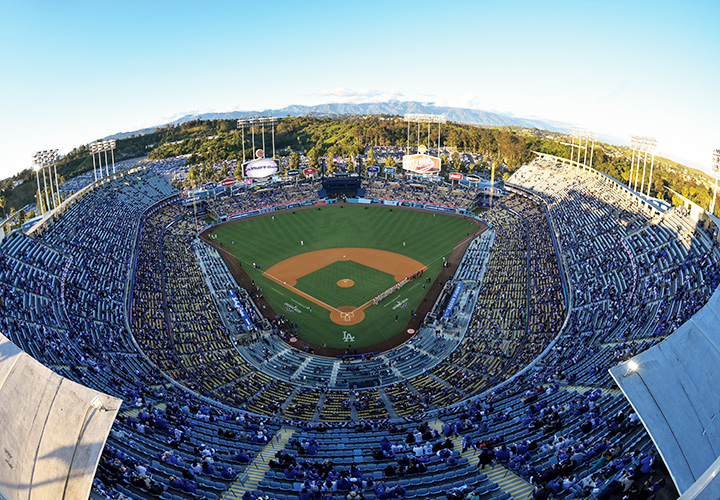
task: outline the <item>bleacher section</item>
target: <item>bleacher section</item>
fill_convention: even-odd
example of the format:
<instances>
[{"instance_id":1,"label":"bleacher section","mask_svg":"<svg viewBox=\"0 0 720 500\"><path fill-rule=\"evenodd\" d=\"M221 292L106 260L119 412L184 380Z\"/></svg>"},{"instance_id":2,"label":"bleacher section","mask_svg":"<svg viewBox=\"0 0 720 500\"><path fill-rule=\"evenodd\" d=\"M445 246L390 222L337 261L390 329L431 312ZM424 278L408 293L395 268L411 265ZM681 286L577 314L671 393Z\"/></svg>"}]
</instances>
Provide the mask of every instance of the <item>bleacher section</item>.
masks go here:
<instances>
[{"instance_id":1,"label":"bleacher section","mask_svg":"<svg viewBox=\"0 0 720 500\"><path fill-rule=\"evenodd\" d=\"M477 489L476 499L526 500L534 487L565 499L604 494L633 470L641 484L658 467L643 427L606 372L608 368L663 339L700 309L720 283L720 253L704 232L693 227L682 208L653 214L609 181L586 171L539 159L519 169L506 184L514 192L483 216L493 228L471 246L456 278L477 283L477 303L470 304L468 329L459 336L430 325L398 348L360 360L323 358L291 348L270 327L246 331L228 306L227 291L234 288L254 319L261 320L250 293L235 285L217 256L195 238L199 228L183 207L174 188L150 169L126 172L87 191L31 237L16 232L0 243L0 329L29 354L65 377L124 399L96 474L95 493L106 498L185 500L208 498L320 498L313 491L344 499L354 490L356 498L462 498ZM472 209L476 193L440 184L374 179L365 182L366 196L420 200ZM241 190L229 197L208 202L218 215L316 197L319 184L310 182L259 191Z\"/></svg>"}]
</instances>

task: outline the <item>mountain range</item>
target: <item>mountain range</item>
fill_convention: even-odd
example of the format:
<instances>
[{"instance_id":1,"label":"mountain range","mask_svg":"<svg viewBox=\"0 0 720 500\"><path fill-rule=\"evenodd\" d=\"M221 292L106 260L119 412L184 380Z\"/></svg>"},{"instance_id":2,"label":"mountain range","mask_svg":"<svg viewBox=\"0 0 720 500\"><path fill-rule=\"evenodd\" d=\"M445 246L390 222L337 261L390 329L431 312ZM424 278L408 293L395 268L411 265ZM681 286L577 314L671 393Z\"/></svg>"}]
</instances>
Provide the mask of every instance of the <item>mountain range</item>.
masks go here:
<instances>
[{"instance_id":1,"label":"mountain range","mask_svg":"<svg viewBox=\"0 0 720 500\"><path fill-rule=\"evenodd\" d=\"M114 134L103 139L120 139L133 135L138 135L152 132L166 125L175 125L198 119L206 120L247 118L260 116L281 117L313 116L320 117L329 117L345 115L374 115L383 114L400 116L410 113L415 113L445 115L448 121L467 124L491 126L519 126L527 128L535 128L558 132L568 132L572 126L563 123L516 117L511 115L466 108L437 106L432 103L424 103L413 101L388 101L386 102L356 103L331 103L312 106L293 105L278 109L269 109L254 111L243 111L213 112L185 115L171 122L139 130Z\"/></svg>"}]
</instances>

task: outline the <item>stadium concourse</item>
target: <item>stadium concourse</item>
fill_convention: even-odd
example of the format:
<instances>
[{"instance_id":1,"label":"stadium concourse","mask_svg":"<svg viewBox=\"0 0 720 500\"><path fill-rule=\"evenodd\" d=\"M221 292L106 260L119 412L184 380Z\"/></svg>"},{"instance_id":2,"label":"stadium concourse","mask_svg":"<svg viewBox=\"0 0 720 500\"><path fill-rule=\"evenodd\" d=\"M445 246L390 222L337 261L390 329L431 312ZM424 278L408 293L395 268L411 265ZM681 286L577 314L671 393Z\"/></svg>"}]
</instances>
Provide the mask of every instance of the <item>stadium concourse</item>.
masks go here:
<instances>
[{"instance_id":1,"label":"stadium concourse","mask_svg":"<svg viewBox=\"0 0 720 500\"><path fill-rule=\"evenodd\" d=\"M661 213L605 176L542 157L519 169L506 184L510 192L481 216L492 227L470 245L453 280L468 285L447 321L440 320L451 286L413 340L389 351L356 358L325 358L289 346L281 317L264 317L259 289L240 288L217 253L196 237L201 228L179 193L159 173L168 174L168 162L150 163L103 179L72 199L28 235L16 231L0 243L0 330L21 348L60 375L123 400L94 479L95 498L231 499L402 498L494 499L561 498L650 498L659 491L675 494L661 479L663 466L639 419L606 370L663 340L704 306L720 281L719 251L706 231L691 224L682 206ZM433 182L363 178L365 198L415 201L475 210L480 197L472 188ZM267 206L307 202L318 197L318 181L271 185L266 191L238 190L232 196L207 200L208 210L219 217Z\"/></svg>"}]
</instances>

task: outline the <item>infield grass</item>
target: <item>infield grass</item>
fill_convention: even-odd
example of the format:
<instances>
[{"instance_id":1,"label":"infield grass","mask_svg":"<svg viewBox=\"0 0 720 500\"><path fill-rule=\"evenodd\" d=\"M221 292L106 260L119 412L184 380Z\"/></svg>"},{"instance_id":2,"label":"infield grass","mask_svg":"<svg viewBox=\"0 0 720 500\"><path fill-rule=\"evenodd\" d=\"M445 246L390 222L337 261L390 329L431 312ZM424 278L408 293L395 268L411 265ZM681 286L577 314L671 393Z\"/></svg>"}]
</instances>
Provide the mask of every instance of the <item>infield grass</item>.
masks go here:
<instances>
[{"instance_id":1,"label":"infield grass","mask_svg":"<svg viewBox=\"0 0 720 500\"><path fill-rule=\"evenodd\" d=\"M213 231L217 236L216 242L231 250L248 274L263 290L263 294L274 310L296 324L297 336L312 343L332 347L358 347L378 343L399 333L425 296L427 278L434 281L443 264L458 243L478 228L473 222L461 217L394 207L353 205L327 205L302 210L279 212L223 225ZM365 308L365 320L355 325L339 325L330 320L328 311L265 277L263 271L288 258L304 252L341 247L373 248L404 254L428 267L423 276L408 283L378 304ZM330 305L359 306L395 284L393 276L351 261L335 263L299 279L296 288ZM337 285L339 279L352 279L355 283L352 287L342 288ZM354 337L352 342L344 341L345 333Z\"/></svg>"},{"instance_id":2,"label":"infield grass","mask_svg":"<svg viewBox=\"0 0 720 500\"><path fill-rule=\"evenodd\" d=\"M359 306L374 298L381 291L388 289L396 283L392 275L373 269L352 261L338 261L313 273L298 279L295 287L334 307L338 307L352 305ZM341 287L337 282L342 279L350 279L355 283L349 287Z\"/></svg>"}]
</instances>

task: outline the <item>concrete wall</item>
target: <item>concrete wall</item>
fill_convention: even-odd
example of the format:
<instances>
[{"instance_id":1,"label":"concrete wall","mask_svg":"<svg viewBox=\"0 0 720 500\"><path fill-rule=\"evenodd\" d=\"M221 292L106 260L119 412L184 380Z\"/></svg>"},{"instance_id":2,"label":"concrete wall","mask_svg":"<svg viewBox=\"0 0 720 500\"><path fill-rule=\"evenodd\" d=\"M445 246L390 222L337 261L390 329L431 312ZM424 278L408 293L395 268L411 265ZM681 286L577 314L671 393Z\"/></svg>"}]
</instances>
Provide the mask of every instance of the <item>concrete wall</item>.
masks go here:
<instances>
[{"instance_id":1,"label":"concrete wall","mask_svg":"<svg viewBox=\"0 0 720 500\"><path fill-rule=\"evenodd\" d=\"M0 495L10 500L71 499L88 499L95 471L108 434L122 401L59 376L19 349L4 336L0 334L0 468Z\"/></svg>"},{"instance_id":2,"label":"concrete wall","mask_svg":"<svg viewBox=\"0 0 720 500\"><path fill-rule=\"evenodd\" d=\"M713 464L720 455L720 391L717 386L720 379L720 288L705 306L666 340L633 358L638 365L636 371L629 370L626 362L610 369L610 373L637 412L665 462L680 493L685 493Z\"/></svg>"}]
</instances>

